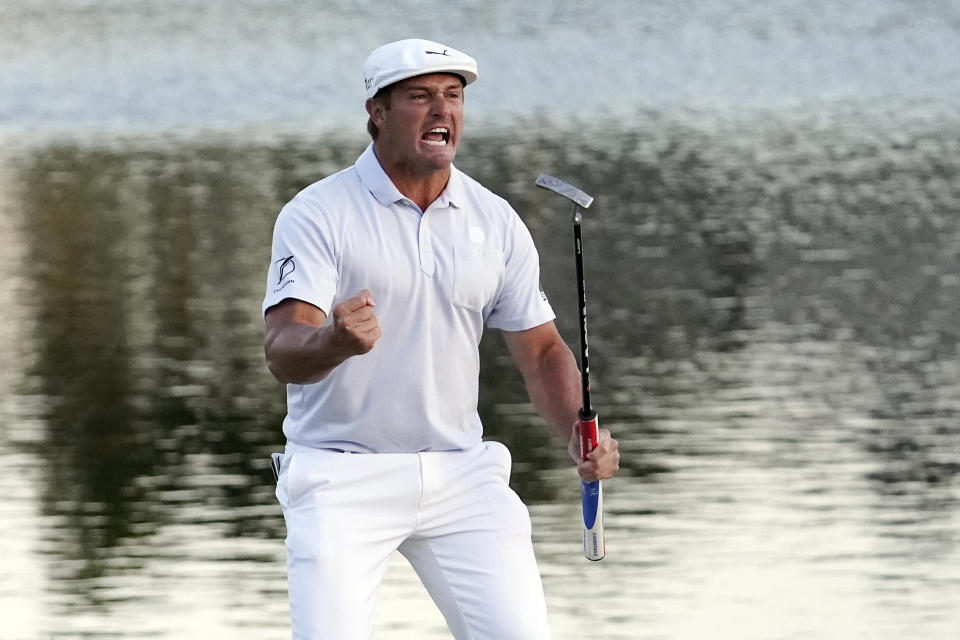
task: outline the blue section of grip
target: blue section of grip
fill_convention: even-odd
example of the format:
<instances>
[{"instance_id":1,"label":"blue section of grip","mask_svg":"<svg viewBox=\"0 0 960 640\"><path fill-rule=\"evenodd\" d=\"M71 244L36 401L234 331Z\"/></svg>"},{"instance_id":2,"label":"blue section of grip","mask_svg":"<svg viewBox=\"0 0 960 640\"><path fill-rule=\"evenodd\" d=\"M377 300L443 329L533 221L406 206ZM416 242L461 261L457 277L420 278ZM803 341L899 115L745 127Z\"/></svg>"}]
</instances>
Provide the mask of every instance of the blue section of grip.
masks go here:
<instances>
[{"instance_id":1,"label":"blue section of grip","mask_svg":"<svg viewBox=\"0 0 960 640\"><path fill-rule=\"evenodd\" d=\"M581 485L582 491L581 495L584 526L587 530L594 527L598 513L598 507L600 488L600 482L587 482L581 481Z\"/></svg>"}]
</instances>

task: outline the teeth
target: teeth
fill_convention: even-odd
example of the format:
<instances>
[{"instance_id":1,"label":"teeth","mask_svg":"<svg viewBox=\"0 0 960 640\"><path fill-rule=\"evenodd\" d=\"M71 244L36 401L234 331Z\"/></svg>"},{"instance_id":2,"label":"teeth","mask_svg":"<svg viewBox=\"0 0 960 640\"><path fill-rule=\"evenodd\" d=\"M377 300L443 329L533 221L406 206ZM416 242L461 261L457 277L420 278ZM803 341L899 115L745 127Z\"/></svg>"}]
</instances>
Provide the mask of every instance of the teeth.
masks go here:
<instances>
[{"instance_id":1,"label":"teeth","mask_svg":"<svg viewBox=\"0 0 960 640\"><path fill-rule=\"evenodd\" d=\"M424 139L425 143L432 146L445 146L447 143L446 136L450 135L449 134L449 129L444 127L437 127L428 131L427 133L432 134L439 134L445 136L443 140L432 140Z\"/></svg>"}]
</instances>

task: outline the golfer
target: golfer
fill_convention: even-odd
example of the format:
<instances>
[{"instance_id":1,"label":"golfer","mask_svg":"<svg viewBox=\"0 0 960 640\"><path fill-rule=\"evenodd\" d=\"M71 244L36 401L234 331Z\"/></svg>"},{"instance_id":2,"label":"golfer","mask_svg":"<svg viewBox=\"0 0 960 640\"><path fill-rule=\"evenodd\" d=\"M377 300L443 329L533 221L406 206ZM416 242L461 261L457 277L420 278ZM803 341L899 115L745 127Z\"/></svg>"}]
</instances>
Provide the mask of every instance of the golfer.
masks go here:
<instances>
[{"instance_id":1,"label":"golfer","mask_svg":"<svg viewBox=\"0 0 960 640\"><path fill-rule=\"evenodd\" d=\"M452 165L463 131L464 89L478 78L476 60L448 46L424 40L402 40L373 50L364 67L368 128L373 140L354 165L307 187L282 208L275 226L263 311L266 325L265 352L270 371L287 386L288 412L282 428L287 439L276 492L285 517L289 598L294 639L357 640L372 639L378 590L392 554L398 550L409 560L458 640L541 640L549 637L545 600L531 542L531 523L527 509L509 486L511 456L504 445L485 440L478 412L479 344L484 325L500 330L536 410L555 429L576 461L580 461L574 433L581 395L576 359L556 331L553 311L539 288L539 259L530 234L511 206ZM612 478L619 466L618 443L603 429L597 449L577 469L582 480Z\"/></svg>"}]
</instances>

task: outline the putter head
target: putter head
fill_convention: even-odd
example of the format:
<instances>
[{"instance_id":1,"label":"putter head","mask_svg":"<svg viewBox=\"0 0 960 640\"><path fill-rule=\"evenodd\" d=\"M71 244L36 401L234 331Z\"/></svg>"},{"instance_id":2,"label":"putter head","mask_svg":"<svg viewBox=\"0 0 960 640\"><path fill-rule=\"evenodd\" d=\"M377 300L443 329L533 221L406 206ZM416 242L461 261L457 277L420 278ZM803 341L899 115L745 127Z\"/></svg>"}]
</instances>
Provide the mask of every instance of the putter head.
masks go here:
<instances>
[{"instance_id":1,"label":"putter head","mask_svg":"<svg viewBox=\"0 0 960 640\"><path fill-rule=\"evenodd\" d=\"M581 208L585 209L589 208L592 203L594 198L576 187L547 174L540 174L536 180L536 185L559 194L569 199Z\"/></svg>"}]
</instances>

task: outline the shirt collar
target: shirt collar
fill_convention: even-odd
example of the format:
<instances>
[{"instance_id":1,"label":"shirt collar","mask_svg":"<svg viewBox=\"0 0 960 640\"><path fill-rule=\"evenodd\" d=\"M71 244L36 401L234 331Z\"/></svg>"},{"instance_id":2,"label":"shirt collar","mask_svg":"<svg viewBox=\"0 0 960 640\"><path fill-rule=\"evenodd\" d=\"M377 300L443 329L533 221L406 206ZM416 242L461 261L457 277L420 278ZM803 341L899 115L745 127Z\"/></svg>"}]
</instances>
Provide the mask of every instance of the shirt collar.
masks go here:
<instances>
[{"instance_id":1,"label":"shirt collar","mask_svg":"<svg viewBox=\"0 0 960 640\"><path fill-rule=\"evenodd\" d=\"M374 146L372 141L354 164L362 182L382 206L388 206L399 201L408 200L396 187L382 168L374 152ZM451 164L450 178L444 190L432 205L441 208L449 206L460 208L464 200L464 178L461 172Z\"/></svg>"}]
</instances>

